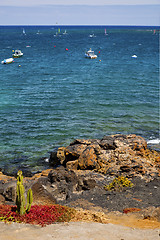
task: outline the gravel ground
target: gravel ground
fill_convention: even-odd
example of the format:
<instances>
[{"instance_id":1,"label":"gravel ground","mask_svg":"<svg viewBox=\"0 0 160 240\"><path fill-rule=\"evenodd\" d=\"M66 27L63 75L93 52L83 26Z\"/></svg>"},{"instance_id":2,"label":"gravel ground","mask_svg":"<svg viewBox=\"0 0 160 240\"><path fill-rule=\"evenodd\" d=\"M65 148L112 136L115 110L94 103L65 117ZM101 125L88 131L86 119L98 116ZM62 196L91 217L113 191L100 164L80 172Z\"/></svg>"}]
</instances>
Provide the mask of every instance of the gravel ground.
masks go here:
<instances>
[{"instance_id":1,"label":"gravel ground","mask_svg":"<svg viewBox=\"0 0 160 240\"><path fill-rule=\"evenodd\" d=\"M134 185L132 188L128 188L123 190L124 191L105 191L103 186L104 186L105 181L101 181L101 185L103 185L96 188L94 188L88 191L85 191L81 194L72 196L69 200L68 198L67 201L62 203L63 204L72 207L79 207L85 209L91 209L91 206L95 205L94 206L102 208L104 211L106 210L110 212L113 211L117 211L122 212L126 208L138 208L143 210L144 209L151 207L160 207L160 177L157 177L157 178L149 182L147 182L139 178L136 178L130 179ZM83 205L83 200L87 200L88 204Z\"/></svg>"},{"instance_id":2,"label":"gravel ground","mask_svg":"<svg viewBox=\"0 0 160 240\"><path fill-rule=\"evenodd\" d=\"M73 222L69 223L63 223L50 225L46 227L41 228L41 227L24 224L20 224L14 223L10 224L0 223L0 240L58 240L160 240L160 229L139 229L127 227L111 224L112 223L106 224L97 223L89 222L91 223L77 222Z\"/></svg>"}]
</instances>

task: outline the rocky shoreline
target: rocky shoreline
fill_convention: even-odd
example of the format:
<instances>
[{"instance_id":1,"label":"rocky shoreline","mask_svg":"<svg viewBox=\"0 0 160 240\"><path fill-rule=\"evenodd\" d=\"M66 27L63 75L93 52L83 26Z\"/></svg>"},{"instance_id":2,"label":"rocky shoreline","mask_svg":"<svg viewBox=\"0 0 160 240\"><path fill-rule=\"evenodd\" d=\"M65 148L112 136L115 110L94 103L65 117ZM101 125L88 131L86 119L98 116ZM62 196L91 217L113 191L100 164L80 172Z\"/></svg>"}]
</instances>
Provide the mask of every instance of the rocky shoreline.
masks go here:
<instances>
[{"instance_id":1,"label":"rocky shoreline","mask_svg":"<svg viewBox=\"0 0 160 240\"><path fill-rule=\"evenodd\" d=\"M159 176L160 162L160 153L153 150L147 149L147 142L141 137L133 134L131 135L119 135L104 136L101 140L95 139L83 140L85 139L77 139L71 143L66 147L61 147L56 151L51 153L49 161L52 166L55 167L61 165L65 167L70 170L91 170L108 175L114 175L124 174L130 177L141 175L140 176L147 179L151 179L154 177Z\"/></svg>"},{"instance_id":2,"label":"rocky shoreline","mask_svg":"<svg viewBox=\"0 0 160 240\"><path fill-rule=\"evenodd\" d=\"M142 137L135 135L114 135L106 136L102 140L93 139L89 140L79 139L76 140L66 147L60 147L56 152L52 152L49 160L51 168L38 173L31 177L24 177L24 183L26 191L31 187L33 192L34 200L34 204L52 204L56 203L76 208L80 208L84 210L94 210L106 213L113 212L117 214L122 214L126 213L133 214L142 219L154 219L160 222L160 153L153 150L148 149L146 141ZM0 176L0 204L14 204L16 193L16 178L5 175L1 171ZM133 187L125 188L120 191L108 191L103 187L112 182L114 178L122 175L127 178L133 183Z\"/></svg>"}]
</instances>

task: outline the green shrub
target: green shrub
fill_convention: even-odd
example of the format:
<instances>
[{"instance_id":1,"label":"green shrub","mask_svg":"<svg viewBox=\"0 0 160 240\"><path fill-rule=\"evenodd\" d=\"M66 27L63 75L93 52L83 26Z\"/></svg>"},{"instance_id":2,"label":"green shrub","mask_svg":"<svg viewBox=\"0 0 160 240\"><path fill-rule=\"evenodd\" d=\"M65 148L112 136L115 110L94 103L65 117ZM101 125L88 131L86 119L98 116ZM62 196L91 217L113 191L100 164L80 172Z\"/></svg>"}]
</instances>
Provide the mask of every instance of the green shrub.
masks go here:
<instances>
[{"instance_id":1,"label":"green shrub","mask_svg":"<svg viewBox=\"0 0 160 240\"><path fill-rule=\"evenodd\" d=\"M133 183L126 177L122 176L119 176L115 178L109 185L105 185L104 188L109 191L121 191L126 188L130 188L133 187Z\"/></svg>"}]
</instances>

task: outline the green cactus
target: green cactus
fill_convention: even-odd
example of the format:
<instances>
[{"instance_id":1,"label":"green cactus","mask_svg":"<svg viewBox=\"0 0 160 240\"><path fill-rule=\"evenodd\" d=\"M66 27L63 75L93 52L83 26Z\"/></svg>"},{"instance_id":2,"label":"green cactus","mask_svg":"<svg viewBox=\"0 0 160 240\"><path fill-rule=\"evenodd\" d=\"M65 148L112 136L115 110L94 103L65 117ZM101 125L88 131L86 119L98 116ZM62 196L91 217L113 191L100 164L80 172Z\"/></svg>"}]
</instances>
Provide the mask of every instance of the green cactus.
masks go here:
<instances>
[{"instance_id":1,"label":"green cactus","mask_svg":"<svg viewBox=\"0 0 160 240\"><path fill-rule=\"evenodd\" d=\"M33 196L32 191L30 188L27 193L27 201L26 212L29 212L31 208L31 205L33 201Z\"/></svg>"},{"instance_id":2,"label":"green cactus","mask_svg":"<svg viewBox=\"0 0 160 240\"><path fill-rule=\"evenodd\" d=\"M17 187L16 192L17 190L16 202L17 208L17 212L21 215L25 214L25 213L30 211L31 207L31 204L33 200L32 191L31 189L28 190L27 195L27 205L25 208L25 195L24 197L25 190L23 184L23 178L22 171L19 170L17 174Z\"/></svg>"}]
</instances>

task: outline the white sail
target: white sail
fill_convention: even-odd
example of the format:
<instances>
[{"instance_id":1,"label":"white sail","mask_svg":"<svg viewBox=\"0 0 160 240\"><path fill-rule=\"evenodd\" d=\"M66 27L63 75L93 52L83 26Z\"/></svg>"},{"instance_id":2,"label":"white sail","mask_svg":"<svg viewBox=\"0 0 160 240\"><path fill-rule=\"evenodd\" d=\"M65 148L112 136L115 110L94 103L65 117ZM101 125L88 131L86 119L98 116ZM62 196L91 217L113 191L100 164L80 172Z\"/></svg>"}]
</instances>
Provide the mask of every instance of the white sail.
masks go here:
<instances>
[{"instance_id":1,"label":"white sail","mask_svg":"<svg viewBox=\"0 0 160 240\"><path fill-rule=\"evenodd\" d=\"M25 29L23 27L23 34L26 35Z\"/></svg>"}]
</instances>

